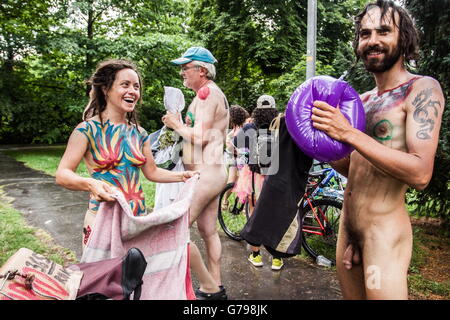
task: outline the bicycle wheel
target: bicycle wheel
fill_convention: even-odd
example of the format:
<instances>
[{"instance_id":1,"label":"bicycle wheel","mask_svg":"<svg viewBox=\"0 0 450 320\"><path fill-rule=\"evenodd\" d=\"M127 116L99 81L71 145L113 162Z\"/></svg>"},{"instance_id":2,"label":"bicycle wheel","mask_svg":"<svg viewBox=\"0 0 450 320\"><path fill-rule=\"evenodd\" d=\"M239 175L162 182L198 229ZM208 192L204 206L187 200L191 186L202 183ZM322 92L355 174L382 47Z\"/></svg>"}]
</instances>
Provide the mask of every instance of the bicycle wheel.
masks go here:
<instances>
[{"instance_id":1,"label":"bicycle wheel","mask_svg":"<svg viewBox=\"0 0 450 320\"><path fill-rule=\"evenodd\" d=\"M339 220L342 207L342 200L326 198L324 199L311 200L311 205L307 204L304 210L302 221L302 235L303 237L302 246L312 258L316 259L320 255L328 259L332 263L330 264L335 266L337 238L339 226Z\"/></svg>"},{"instance_id":2,"label":"bicycle wheel","mask_svg":"<svg viewBox=\"0 0 450 320\"><path fill-rule=\"evenodd\" d=\"M243 240L240 233L244 227L247 221L248 217L248 203L246 202L245 204L240 202L237 196L232 190L235 184L230 182L221 193L219 198L218 219L220 225L227 236L234 240L239 241Z\"/></svg>"}]
</instances>

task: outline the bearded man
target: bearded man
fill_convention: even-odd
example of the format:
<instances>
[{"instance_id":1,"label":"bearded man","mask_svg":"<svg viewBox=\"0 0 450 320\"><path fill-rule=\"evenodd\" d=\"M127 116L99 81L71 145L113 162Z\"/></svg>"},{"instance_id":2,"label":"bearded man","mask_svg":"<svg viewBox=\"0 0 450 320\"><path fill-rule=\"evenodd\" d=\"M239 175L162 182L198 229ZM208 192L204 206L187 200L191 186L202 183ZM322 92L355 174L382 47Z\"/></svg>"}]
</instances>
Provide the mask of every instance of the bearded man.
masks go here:
<instances>
[{"instance_id":1,"label":"bearded man","mask_svg":"<svg viewBox=\"0 0 450 320\"><path fill-rule=\"evenodd\" d=\"M417 33L411 18L406 10L392 1L379 0L367 5L356 18L356 34L354 46L357 57L363 60L366 70L374 74L376 85L374 89L361 95L366 115L366 133L353 129L339 110L321 101L314 102L312 121L315 128L322 130L335 139L352 145L355 150L350 156L331 164L349 179L345 193L343 213L341 217L336 256L337 271L344 299L408 299L407 274L412 252L412 230L409 216L405 206L405 194L409 186L421 191L427 186L431 178L444 106L444 97L439 83L432 78L413 74L408 71L405 65L409 61L417 59L418 43Z\"/></svg>"}]
</instances>

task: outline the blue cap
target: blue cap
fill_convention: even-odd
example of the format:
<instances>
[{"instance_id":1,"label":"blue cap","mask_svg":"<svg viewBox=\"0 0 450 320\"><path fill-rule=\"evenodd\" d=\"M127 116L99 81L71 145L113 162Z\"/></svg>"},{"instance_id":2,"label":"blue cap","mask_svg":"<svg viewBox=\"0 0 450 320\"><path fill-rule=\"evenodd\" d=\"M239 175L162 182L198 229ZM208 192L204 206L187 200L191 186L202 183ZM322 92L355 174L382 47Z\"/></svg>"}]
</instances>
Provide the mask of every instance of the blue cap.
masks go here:
<instances>
[{"instance_id":1,"label":"blue cap","mask_svg":"<svg viewBox=\"0 0 450 320\"><path fill-rule=\"evenodd\" d=\"M201 47L190 47L180 58L170 61L173 63L179 65L186 64L194 60L196 61L200 61L209 63L213 64L217 61L210 51L208 49Z\"/></svg>"}]
</instances>

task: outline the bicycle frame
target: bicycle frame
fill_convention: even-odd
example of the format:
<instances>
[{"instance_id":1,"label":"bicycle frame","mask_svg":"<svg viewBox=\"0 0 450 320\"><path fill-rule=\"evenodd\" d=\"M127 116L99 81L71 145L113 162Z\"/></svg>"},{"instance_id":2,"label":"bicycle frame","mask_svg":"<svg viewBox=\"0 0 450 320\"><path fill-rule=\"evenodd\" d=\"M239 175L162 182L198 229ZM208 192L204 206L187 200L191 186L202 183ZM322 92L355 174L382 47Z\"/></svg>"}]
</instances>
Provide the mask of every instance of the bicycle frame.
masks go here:
<instances>
[{"instance_id":1,"label":"bicycle frame","mask_svg":"<svg viewBox=\"0 0 450 320\"><path fill-rule=\"evenodd\" d=\"M310 176L319 177L325 175L325 177L318 183L314 186L312 190L305 192L298 205L303 204L303 209L308 205L309 205L314 216L314 218L317 222L319 226L317 227L311 226L301 228L305 232L323 236L327 235L326 234L326 229L324 224L329 222L326 216L320 207L314 208L311 202L314 198L322 193L323 196L336 198L343 201L343 194L339 191L343 190L343 187L340 178L335 170L331 168L327 168L311 173ZM336 177L338 181L340 190L331 189L327 194L323 192L323 188L327 186L333 177ZM319 211L319 214L316 212Z\"/></svg>"},{"instance_id":2,"label":"bicycle frame","mask_svg":"<svg viewBox=\"0 0 450 320\"><path fill-rule=\"evenodd\" d=\"M328 222L328 220L326 216L320 208L316 208L320 211L322 220L319 217L315 209L312 205L311 200L308 196L306 200L310 207L311 207L311 211L313 212L315 220L316 220L319 225L319 227L309 226L308 228L310 229L305 229L304 225L302 229L305 232L314 234L324 236L326 232L323 224L322 221L324 221ZM320 231L314 231L316 230L322 230Z\"/></svg>"}]
</instances>

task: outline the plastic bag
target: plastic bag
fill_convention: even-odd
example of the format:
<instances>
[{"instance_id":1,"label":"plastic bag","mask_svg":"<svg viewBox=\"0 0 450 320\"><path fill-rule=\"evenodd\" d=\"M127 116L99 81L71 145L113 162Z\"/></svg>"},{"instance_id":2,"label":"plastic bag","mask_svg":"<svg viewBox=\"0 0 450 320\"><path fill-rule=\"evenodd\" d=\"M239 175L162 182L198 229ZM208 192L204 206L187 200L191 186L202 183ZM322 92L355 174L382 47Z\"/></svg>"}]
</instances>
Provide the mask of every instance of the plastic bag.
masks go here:
<instances>
[{"instance_id":1,"label":"plastic bag","mask_svg":"<svg viewBox=\"0 0 450 320\"><path fill-rule=\"evenodd\" d=\"M171 170L175 167L180 160L180 155L182 139L176 132L164 125L161 129L150 134L150 143L155 162L158 167ZM174 113L180 112L184 109L185 105L184 95L180 89L164 86L164 105L167 111ZM182 121L181 116L179 121Z\"/></svg>"},{"instance_id":2,"label":"plastic bag","mask_svg":"<svg viewBox=\"0 0 450 320\"><path fill-rule=\"evenodd\" d=\"M184 109L185 105L184 95L180 89L172 87L169 87L165 86L164 89L165 94L164 97L164 103L166 110L172 113L175 113L180 112Z\"/></svg>"}]
</instances>

